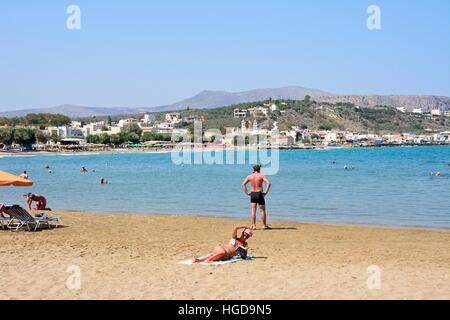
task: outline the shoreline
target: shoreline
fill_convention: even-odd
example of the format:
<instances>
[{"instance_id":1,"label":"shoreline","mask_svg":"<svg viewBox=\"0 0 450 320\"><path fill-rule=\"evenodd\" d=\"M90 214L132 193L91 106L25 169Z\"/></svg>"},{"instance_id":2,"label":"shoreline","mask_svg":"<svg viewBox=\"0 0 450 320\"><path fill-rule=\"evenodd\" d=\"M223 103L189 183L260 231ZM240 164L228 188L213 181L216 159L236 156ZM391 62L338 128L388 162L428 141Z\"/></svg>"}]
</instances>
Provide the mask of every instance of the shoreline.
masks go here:
<instances>
[{"instance_id":1,"label":"shoreline","mask_svg":"<svg viewBox=\"0 0 450 320\"><path fill-rule=\"evenodd\" d=\"M398 230L409 230L450 232L450 228L442 227L409 226L403 225L391 225L359 223L336 223L312 221L298 219L300 220L279 219L269 216L268 217L269 226L273 223L298 223L306 225L324 226L333 227L344 227L367 228L379 229ZM76 213L102 215L114 215L125 216L129 215L134 216L145 216L165 218L183 218L183 217L215 219L224 219L238 222L246 219L242 217L237 217L202 214L188 214L166 213L148 213L142 212L120 211L90 211L69 209L67 210L56 210L53 212L64 213ZM261 223L258 219L256 223Z\"/></svg>"},{"instance_id":2,"label":"shoreline","mask_svg":"<svg viewBox=\"0 0 450 320\"><path fill-rule=\"evenodd\" d=\"M256 256L253 260L219 266L189 266L178 264L182 260L210 252L216 244L228 242L233 226L249 223L240 219L215 218L196 216L178 216L127 214L118 217L116 213L76 212L52 212L62 218L62 227L33 233L23 231L15 232L0 230L0 240L7 245L0 247L1 269L8 274L9 284L0 288L1 299L111 299L115 300L130 299L189 299L221 300L244 299L250 300L305 299L450 299L449 269L450 265L450 232L437 230L330 225L296 222L274 222L270 231L255 230L255 236L249 241L250 252ZM369 267L377 266L382 270L380 289L374 289L367 286ZM73 267L79 268L81 276L80 289L76 290L66 286ZM29 278L29 273L40 274L39 278ZM244 284L249 290L238 290Z\"/></svg>"},{"instance_id":3,"label":"shoreline","mask_svg":"<svg viewBox=\"0 0 450 320\"><path fill-rule=\"evenodd\" d=\"M79 149L57 150L51 150L10 151L0 150L0 156L6 156L10 157L17 156L22 156L51 155L55 155L104 154L118 154L137 153L160 154L169 153L177 149L174 148L109 148L106 150L88 150ZM251 147L213 147L203 146L199 151L192 147L191 152L219 151L227 151L231 150L236 151L249 151L262 149L283 151L306 150L327 150L350 149L366 149L389 148L409 148L432 147L450 147L450 144L414 144L410 145L388 145L366 146L290 146L275 148Z\"/></svg>"}]
</instances>

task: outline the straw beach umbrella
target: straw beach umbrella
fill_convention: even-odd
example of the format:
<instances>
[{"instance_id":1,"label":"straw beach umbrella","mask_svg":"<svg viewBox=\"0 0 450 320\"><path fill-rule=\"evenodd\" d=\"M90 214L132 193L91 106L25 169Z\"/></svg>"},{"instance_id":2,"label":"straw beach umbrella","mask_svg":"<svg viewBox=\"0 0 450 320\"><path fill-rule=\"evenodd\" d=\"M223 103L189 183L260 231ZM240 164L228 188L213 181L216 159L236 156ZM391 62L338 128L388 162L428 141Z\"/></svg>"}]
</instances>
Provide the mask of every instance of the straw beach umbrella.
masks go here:
<instances>
[{"instance_id":1,"label":"straw beach umbrella","mask_svg":"<svg viewBox=\"0 0 450 320\"><path fill-rule=\"evenodd\" d=\"M11 174L3 171L0 171L0 186L11 186L28 187L33 185L33 182L30 180L24 179L20 177Z\"/></svg>"}]
</instances>

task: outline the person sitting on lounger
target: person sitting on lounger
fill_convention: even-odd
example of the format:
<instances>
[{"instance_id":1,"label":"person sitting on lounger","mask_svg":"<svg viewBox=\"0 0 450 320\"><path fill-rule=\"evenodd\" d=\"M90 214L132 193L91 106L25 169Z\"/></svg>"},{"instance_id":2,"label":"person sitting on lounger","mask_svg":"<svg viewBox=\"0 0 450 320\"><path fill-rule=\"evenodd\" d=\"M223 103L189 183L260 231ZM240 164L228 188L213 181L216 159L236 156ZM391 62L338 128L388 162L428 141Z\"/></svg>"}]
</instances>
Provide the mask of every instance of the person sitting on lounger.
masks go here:
<instances>
[{"instance_id":1,"label":"person sitting on lounger","mask_svg":"<svg viewBox=\"0 0 450 320\"><path fill-rule=\"evenodd\" d=\"M245 226L241 227L235 227L232 233L232 238L228 244L216 246L211 255L206 258L202 259L194 258L193 263L199 263L203 262L208 263L227 260L239 254L244 259L247 255L247 240L254 235L251 229ZM243 231L240 237L236 236L239 230L243 230Z\"/></svg>"},{"instance_id":2,"label":"person sitting on lounger","mask_svg":"<svg viewBox=\"0 0 450 320\"><path fill-rule=\"evenodd\" d=\"M23 179L28 179L28 175L27 171L25 171L20 175L18 176Z\"/></svg>"},{"instance_id":3,"label":"person sitting on lounger","mask_svg":"<svg viewBox=\"0 0 450 320\"><path fill-rule=\"evenodd\" d=\"M40 195L29 193L25 195L27 198L27 202L29 210L32 210L31 206L33 202L37 202L37 204L35 208L33 210L47 211L51 211L51 209L46 207L47 206L47 202L46 198Z\"/></svg>"},{"instance_id":4,"label":"person sitting on lounger","mask_svg":"<svg viewBox=\"0 0 450 320\"><path fill-rule=\"evenodd\" d=\"M10 216L6 211L6 207L5 205L0 203L0 217L5 217L4 214L8 214L6 215Z\"/></svg>"}]
</instances>

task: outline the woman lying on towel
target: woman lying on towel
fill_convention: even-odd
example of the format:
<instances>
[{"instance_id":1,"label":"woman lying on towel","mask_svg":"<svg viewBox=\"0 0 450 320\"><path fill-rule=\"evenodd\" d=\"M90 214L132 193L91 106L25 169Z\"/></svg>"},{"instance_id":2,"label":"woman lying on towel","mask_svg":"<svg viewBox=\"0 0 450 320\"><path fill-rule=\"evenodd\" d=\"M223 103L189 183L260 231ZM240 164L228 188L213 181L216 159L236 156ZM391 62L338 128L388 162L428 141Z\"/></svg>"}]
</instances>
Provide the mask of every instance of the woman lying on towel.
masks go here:
<instances>
[{"instance_id":1,"label":"woman lying on towel","mask_svg":"<svg viewBox=\"0 0 450 320\"><path fill-rule=\"evenodd\" d=\"M245 226L243 227L235 227L232 233L232 238L228 244L224 245L220 245L216 247L211 254L207 258L201 259L194 258L193 262L196 263L202 263L200 262L209 263L227 260L239 254L244 259L247 255L247 240L254 235L251 229ZM237 234L239 230L243 230L242 235L238 238Z\"/></svg>"}]
</instances>

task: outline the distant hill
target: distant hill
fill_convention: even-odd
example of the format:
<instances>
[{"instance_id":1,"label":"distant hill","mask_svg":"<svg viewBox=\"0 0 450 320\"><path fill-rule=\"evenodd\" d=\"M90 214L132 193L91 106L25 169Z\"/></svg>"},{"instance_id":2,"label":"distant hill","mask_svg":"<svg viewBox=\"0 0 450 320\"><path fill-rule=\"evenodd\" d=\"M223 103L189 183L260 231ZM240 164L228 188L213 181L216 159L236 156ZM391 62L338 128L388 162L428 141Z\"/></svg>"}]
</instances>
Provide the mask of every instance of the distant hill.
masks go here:
<instances>
[{"instance_id":1,"label":"distant hill","mask_svg":"<svg viewBox=\"0 0 450 320\"><path fill-rule=\"evenodd\" d=\"M204 91L192 97L170 105L146 109L149 111L166 111L187 109L187 107L194 108L214 108L232 105L266 100L270 98L275 100L282 99L303 100L306 95L313 97L326 96L333 96L333 94L324 91L296 86L289 86L289 87L262 89L258 89L235 93L223 91Z\"/></svg>"},{"instance_id":2,"label":"distant hill","mask_svg":"<svg viewBox=\"0 0 450 320\"><path fill-rule=\"evenodd\" d=\"M425 111L430 111L433 109L450 110L450 98L443 96L429 96L407 95L350 95L346 96L340 95L338 96L325 96L316 98L317 101L323 102L336 103L340 102L351 103L360 106L374 106L381 105L395 107L404 107L406 110L411 111L416 108L421 108Z\"/></svg>"},{"instance_id":3,"label":"distant hill","mask_svg":"<svg viewBox=\"0 0 450 320\"><path fill-rule=\"evenodd\" d=\"M59 113L73 118L98 116L136 114L144 112L163 112L168 111L183 110L189 107L192 109L210 109L233 105L263 101L271 98L275 100L303 100L306 95L310 95L314 101L336 103L340 102L351 103L359 106L370 107L382 105L393 107L404 107L410 111L416 108L421 108L425 111L429 111L433 109L450 110L450 98L442 96L395 95L336 95L317 89L311 89L298 86L289 86L280 88L258 89L240 92L214 91L204 91L194 96L170 105L156 107L138 108L101 108L71 105L62 105L56 107L0 112L0 117L6 117L23 116L29 113Z\"/></svg>"},{"instance_id":4,"label":"distant hill","mask_svg":"<svg viewBox=\"0 0 450 320\"><path fill-rule=\"evenodd\" d=\"M71 105L62 105L57 107L43 108L29 109L13 111L0 112L0 117L7 117L24 116L30 113L42 113L61 114L65 115L69 117L83 117L100 116L117 115L138 113L144 110L143 109L131 108L101 108L81 106Z\"/></svg>"}]
</instances>

